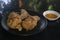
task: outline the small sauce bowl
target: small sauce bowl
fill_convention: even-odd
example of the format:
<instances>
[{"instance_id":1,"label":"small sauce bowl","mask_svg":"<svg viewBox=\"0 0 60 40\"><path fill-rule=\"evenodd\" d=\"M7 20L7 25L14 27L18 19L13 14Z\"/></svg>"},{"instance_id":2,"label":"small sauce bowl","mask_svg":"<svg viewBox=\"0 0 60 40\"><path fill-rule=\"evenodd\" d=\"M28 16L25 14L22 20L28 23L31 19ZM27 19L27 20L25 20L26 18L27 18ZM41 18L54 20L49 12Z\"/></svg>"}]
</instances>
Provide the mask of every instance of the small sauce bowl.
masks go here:
<instances>
[{"instance_id":1,"label":"small sauce bowl","mask_svg":"<svg viewBox=\"0 0 60 40\"><path fill-rule=\"evenodd\" d=\"M44 17L49 20L52 21L56 20L60 18L60 14L56 11L52 10L46 10L48 11L44 11L43 14ZM52 18L52 15L55 15L56 17L57 18ZM48 14L50 14L49 16L45 16ZM50 16L50 18L48 17Z\"/></svg>"}]
</instances>

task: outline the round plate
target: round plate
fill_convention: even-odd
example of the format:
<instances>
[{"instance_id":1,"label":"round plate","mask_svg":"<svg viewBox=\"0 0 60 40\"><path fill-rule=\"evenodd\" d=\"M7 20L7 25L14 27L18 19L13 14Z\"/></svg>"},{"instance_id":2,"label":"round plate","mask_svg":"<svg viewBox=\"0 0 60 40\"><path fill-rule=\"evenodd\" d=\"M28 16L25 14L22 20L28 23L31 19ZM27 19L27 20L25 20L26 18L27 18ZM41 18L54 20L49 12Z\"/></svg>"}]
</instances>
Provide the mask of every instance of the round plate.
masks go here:
<instances>
[{"instance_id":1,"label":"round plate","mask_svg":"<svg viewBox=\"0 0 60 40\"><path fill-rule=\"evenodd\" d=\"M27 36L39 33L40 32L45 29L47 25L47 20L43 17L44 16L39 13L29 10L27 10L28 13L33 16L36 15L40 17L40 19L36 26L33 30L29 31L22 30L21 32L17 30L10 29L7 24L7 18L9 13L6 13L2 18L2 19L1 23L3 28L7 31L15 35L23 36Z\"/></svg>"}]
</instances>

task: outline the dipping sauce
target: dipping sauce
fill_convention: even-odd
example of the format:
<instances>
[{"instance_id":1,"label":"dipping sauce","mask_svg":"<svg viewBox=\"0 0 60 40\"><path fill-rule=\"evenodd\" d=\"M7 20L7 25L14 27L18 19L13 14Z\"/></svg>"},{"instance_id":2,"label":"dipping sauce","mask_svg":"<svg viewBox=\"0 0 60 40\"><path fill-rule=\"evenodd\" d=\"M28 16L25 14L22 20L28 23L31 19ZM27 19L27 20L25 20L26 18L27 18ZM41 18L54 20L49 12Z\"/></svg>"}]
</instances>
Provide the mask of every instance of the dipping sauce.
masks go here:
<instances>
[{"instance_id":1,"label":"dipping sauce","mask_svg":"<svg viewBox=\"0 0 60 40\"><path fill-rule=\"evenodd\" d=\"M53 18L51 19L56 18L58 17L58 16L52 13L51 13L44 15L48 18Z\"/></svg>"}]
</instances>

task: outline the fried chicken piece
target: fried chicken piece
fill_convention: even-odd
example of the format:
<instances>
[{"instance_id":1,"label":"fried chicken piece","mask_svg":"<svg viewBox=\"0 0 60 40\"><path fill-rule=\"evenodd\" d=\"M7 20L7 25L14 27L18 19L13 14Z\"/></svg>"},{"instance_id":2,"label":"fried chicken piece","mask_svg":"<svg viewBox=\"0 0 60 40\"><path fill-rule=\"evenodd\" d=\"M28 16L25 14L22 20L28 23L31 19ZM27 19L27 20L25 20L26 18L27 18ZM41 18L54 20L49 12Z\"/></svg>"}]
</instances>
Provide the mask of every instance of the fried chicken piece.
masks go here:
<instances>
[{"instance_id":1,"label":"fried chicken piece","mask_svg":"<svg viewBox=\"0 0 60 40\"><path fill-rule=\"evenodd\" d=\"M11 26L13 21L10 19L8 19L7 24L10 28L17 29L15 27Z\"/></svg>"},{"instance_id":2,"label":"fried chicken piece","mask_svg":"<svg viewBox=\"0 0 60 40\"><path fill-rule=\"evenodd\" d=\"M14 18L11 26L15 27L19 22L17 18Z\"/></svg>"},{"instance_id":3,"label":"fried chicken piece","mask_svg":"<svg viewBox=\"0 0 60 40\"><path fill-rule=\"evenodd\" d=\"M26 31L31 30L34 28L36 28L34 27L38 24L37 23L40 19L40 17L36 16L31 16L29 17L22 22L22 25L24 29L25 27Z\"/></svg>"},{"instance_id":4,"label":"fried chicken piece","mask_svg":"<svg viewBox=\"0 0 60 40\"><path fill-rule=\"evenodd\" d=\"M22 22L23 29L24 28L25 28L27 32L29 30L32 22L33 21L29 18L28 18Z\"/></svg>"},{"instance_id":5,"label":"fried chicken piece","mask_svg":"<svg viewBox=\"0 0 60 40\"><path fill-rule=\"evenodd\" d=\"M16 27L17 30L18 28L18 31L22 31L22 27L21 24L18 24Z\"/></svg>"},{"instance_id":6,"label":"fried chicken piece","mask_svg":"<svg viewBox=\"0 0 60 40\"><path fill-rule=\"evenodd\" d=\"M8 17L9 18L14 18L19 16L20 15L16 13L18 12L11 12Z\"/></svg>"},{"instance_id":7,"label":"fried chicken piece","mask_svg":"<svg viewBox=\"0 0 60 40\"><path fill-rule=\"evenodd\" d=\"M32 31L33 27L34 29L40 19L40 17L36 16L32 16L30 17L34 20L32 20L30 31L31 29Z\"/></svg>"},{"instance_id":8,"label":"fried chicken piece","mask_svg":"<svg viewBox=\"0 0 60 40\"><path fill-rule=\"evenodd\" d=\"M38 21L40 20L40 17L38 16L31 16L32 19Z\"/></svg>"},{"instance_id":9,"label":"fried chicken piece","mask_svg":"<svg viewBox=\"0 0 60 40\"><path fill-rule=\"evenodd\" d=\"M28 12L24 9L21 9L21 15L20 15L22 19L27 18L29 16L30 16Z\"/></svg>"},{"instance_id":10,"label":"fried chicken piece","mask_svg":"<svg viewBox=\"0 0 60 40\"><path fill-rule=\"evenodd\" d=\"M16 29L16 26L20 23L22 22L21 17L19 16L20 15L14 12L12 12L8 17L7 23L10 28L15 29Z\"/></svg>"}]
</instances>

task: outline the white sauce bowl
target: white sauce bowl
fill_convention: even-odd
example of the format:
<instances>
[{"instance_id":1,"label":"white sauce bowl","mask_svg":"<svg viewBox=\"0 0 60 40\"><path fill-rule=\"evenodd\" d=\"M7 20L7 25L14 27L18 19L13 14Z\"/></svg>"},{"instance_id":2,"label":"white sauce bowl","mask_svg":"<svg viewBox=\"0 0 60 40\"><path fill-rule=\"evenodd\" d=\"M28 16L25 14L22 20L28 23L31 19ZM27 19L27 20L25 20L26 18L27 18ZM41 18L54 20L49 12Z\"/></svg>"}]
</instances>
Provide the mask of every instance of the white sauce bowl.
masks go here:
<instances>
[{"instance_id":1,"label":"white sauce bowl","mask_svg":"<svg viewBox=\"0 0 60 40\"><path fill-rule=\"evenodd\" d=\"M57 20L60 16L60 14L57 12L52 10L48 10L43 12L43 16L47 19L53 21L53 20ZM54 14L58 17L56 18L50 18L46 17L46 14Z\"/></svg>"}]
</instances>

